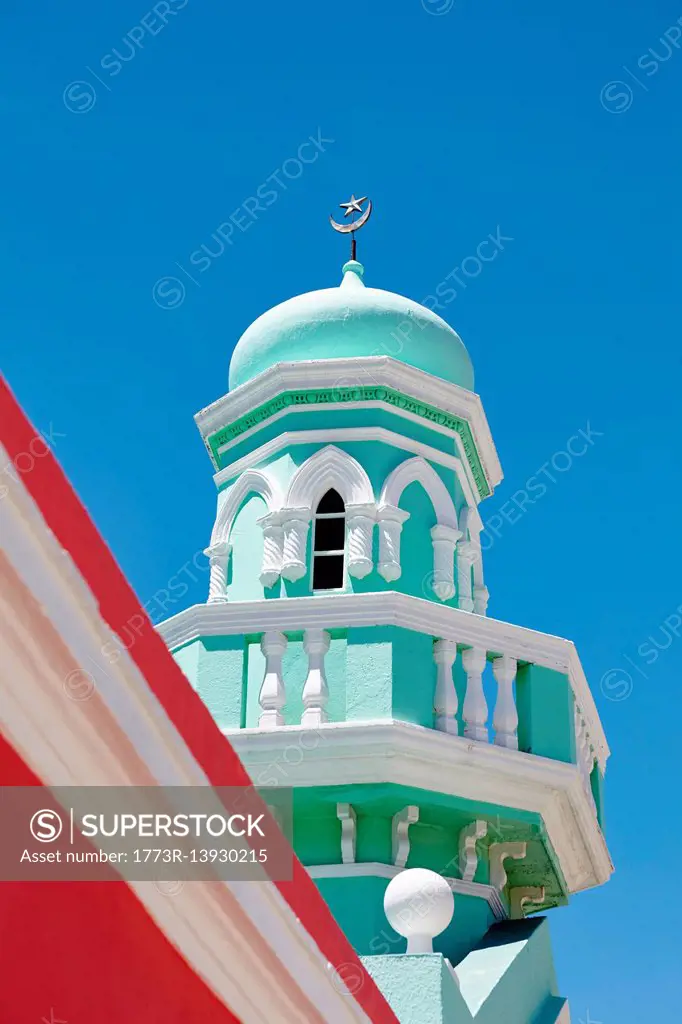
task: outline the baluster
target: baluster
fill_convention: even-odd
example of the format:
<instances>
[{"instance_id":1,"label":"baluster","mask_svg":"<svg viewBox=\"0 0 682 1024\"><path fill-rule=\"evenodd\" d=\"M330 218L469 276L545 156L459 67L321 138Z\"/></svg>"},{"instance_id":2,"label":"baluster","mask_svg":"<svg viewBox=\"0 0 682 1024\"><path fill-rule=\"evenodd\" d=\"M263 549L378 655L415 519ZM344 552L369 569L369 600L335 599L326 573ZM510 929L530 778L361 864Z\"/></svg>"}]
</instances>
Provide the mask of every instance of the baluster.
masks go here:
<instances>
[{"instance_id":1,"label":"baluster","mask_svg":"<svg viewBox=\"0 0 682 1024\"><path fill-rule=\"evenodd\" d=\"M516 659L505 655L493 659L492 666L498 689L493 719L493 724L495 731L495 744L510 749L518 750L518 716L514 697L513 684L517 669Z\"/></svg>"},{"instance_id":2,"label":"baluster","mask_svg":"<svg viewBox=\"0 0 682 1024\"><path fill-rule=\"evenodd\" d=\"M226 593L228 568L231 551L231 545L226 542L219 542L206 549L204 553L209 559L210 570L208 603L225 603L228 599Z\"/></svg>"},{"instance_id":3,"label":"baluster","mask_svg":"<svg viewBox=\"0 0 682 1024\"><path fill-rule=\"evenodd\" d=\"M325 673L324 660L330 645L330 634L324 630L315 628L304 631L303 648L309 659L308 672L303 691L302 697L304 708L300 724L309 727L315 727L319 726L327 721L326 705L329 696Z\"/></svg>"},{"instance_id":4,"label":"baluster","mask_svg":"<svg viewBox=\"0 0 682 1024\"><path fill-rule=\"evenodd\" d=\"M466 694L463 709L463 717L465 724L464 735L472 739L481 741L488 742L488 732L486 725L488 714L488 709L483 688L482 674L486 664L486 650L478 648L471 648L463 651L462 658L463 666L467 675L467 683Z\"/></svg>"},{"instance_id":5,"label":"baluster","mask_svg":"<svg viewBox=\"0 0 682 1024\"><path fill-rule=\"evenodd\" d=\"M346 520L348 563L348 573L355 578L362 579L370 573L373 567L372 555L373 537L373 529L376 518L376 507L372 504L348 504L346 508Z\"/></svg>"},{"instance_id":6,"label":"baluster","mask_svg":"<svg viewBox=\"0 0 682 1024\"><path fill-rule=\"evenodd\" d=\"M453 641L440 639L434 644L434 660L437 666L437 678L434 701L435 728L454 735L458 735L458 724L456 718L458 707L458 698L453 679L452 671L457 652L457 644Z\"/></svg>"},{"instance_id":7,"label":"baluster","mask_svg":"<svg viewBox=\"0 0 682 1024\"><path fill-rule=\"evenodd\" d=\"M594 762L594 754L592 750L586 724L579 708L575 705L575 726L576 760L580 773L585 791L596 813L596 806L591 785L591 773Z\"/></svg>"},{"instance_id":8,"label":"baluster","mask_svg":"<svg viewBox=\"0 0 682 1024\"><path fill-rule=\"evenodd\" d=\"M378 573L389 583L399 578L401 574L400 543L403 523L409 517L409 513L391 505L381 505L378 510L379 536L379 556Z\"/></svg>"},{"instance_id":9,"label":"baluster","mask_svg":"<svg viewBox=\"0 0 682 1024\"><path fill-rule=\"evenodd\" d=\"M284 531L283 548L283 560L281 574L284 578L292 582L301 579L306 573L306 563L307 536L310 522L310 511L306 509L288 509L283 511L283 527Z\"/></svg>"},{"instance_id":10,"label":"baluster","mask_svg":"<svg viewBox=\"0 0 682 1024\"><path fill-rule=\"evenodd\" d=\"M276 728L285 724L284 718L281 711L287 701L282 673L282 660L287 644L287 637L279 631L269 631L264 634L261 640L260 646L266 661L264 677L259 696L259 703L262 709L259 719L259 728L266 729Z\"/></svg>"}]
</instances>

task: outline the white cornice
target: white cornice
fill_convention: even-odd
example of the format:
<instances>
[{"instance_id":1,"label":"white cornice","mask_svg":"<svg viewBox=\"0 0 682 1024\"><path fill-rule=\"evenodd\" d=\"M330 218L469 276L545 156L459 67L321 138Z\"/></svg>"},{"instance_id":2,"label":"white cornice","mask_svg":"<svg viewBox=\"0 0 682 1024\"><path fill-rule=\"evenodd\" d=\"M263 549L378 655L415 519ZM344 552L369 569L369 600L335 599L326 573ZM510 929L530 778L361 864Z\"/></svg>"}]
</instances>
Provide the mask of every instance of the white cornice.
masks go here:
<instances>
[{"instance_id":1,"label":"white cornice","mask_svg":"<svg viewBox=\"0 0 682 1024\"><path fill-rule=\"evenodd\" d=\"M225 635L271 631L289 632L299 630L302 623L308 628L336 629L361 626L394 625L498 654L505 654L519 661L540 665L567 674L577 703L582 711L596 755L603 771L610 752L594 701L574 644L565 639L394 591L351 594L337 594L220 604L194 605L156 627L169 647L173 649L200 636Z\"/></svg>"},{"instance_id":2,"label":"white cornice","mask_svg":"<svg viewBox=\"0 0 682 1024\"><path fill-rule=\"evenodd\" d=\"M227 482L248 470L269 461L279 452L297 444L334 444L367 441L381 442L422 457L429 462L441 465L455 472L466 500L467 507L471 508L478 530L484 529L476 506L480 499L467 459L462 449L460 457L445 453L436 448L413 439L398 432L379 427L364 427L285 431L214 474L214 481L218 490ZM458 436L455 443L461 448L461 441Z\"/></svg>"},{"instance_id":3,"label":"white cornice","mask_svg":"<svg viewBox=\"0 0 682 1024\"><path fill-rule=\"evenodd\" d=\"M404 869L394 865L377 862L360 862L355 863L309 865L305 868L313 878L370 877L378 877L391 880ZM507 920L509 915L495 886L482 883L469 882L458 878L445 877L453 892L482 899L488 903L496 920Z\"/></svg>"},{"instance_id":4,"label":"white cornice","mask_svg":"<svg viewBox=\"0 0 682 1024\"><path fill-rule=\"evenodd\" d=\"M197 413L195 418L203 439L284 391L308 388L340 387L343 382L365 383L393 388L468 421L487 478L492 489L502 480L502 470L480 397L472 392L387 356L371 356L340 359L315 360L278 363Z\"/></svg>"},{"instance_id":5,"label":"white cornice","mask_svg":"<svg viewBox=\"0 0 682 1024\"><path fill-rule=\"evenodd\" d=\"M379 721L329 723L312 730L293 725L267 731L248 729L226 732L257 786L284 784L293 787L391 783L519 809L540 815L571 893L607 882L613 870L605 840L590 806L576 766L443 733L400 721L383 720ZM290 757L297 744L303 753L300 760ZM308 742L313 733L316 743Z\"/></svg>"}]
</instances>

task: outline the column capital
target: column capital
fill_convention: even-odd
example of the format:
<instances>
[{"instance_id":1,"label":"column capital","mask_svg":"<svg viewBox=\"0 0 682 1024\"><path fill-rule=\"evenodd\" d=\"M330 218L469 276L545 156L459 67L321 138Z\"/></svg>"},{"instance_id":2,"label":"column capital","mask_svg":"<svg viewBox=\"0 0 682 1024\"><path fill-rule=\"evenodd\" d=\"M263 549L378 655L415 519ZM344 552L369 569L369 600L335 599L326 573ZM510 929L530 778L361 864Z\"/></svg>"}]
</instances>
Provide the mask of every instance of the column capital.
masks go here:
<instances>
[{"instance_id":1,"label":"column capital","mask_svg":"<svg viewBox=\"0 0 682 1024\"><path fill-rule=\"evenodd\" d=\"M397 523L401 525L410 517L410 513L396 506L389 504L380 504L376 510L378 523L387 522Z\"/></svg>"}]
</instances>

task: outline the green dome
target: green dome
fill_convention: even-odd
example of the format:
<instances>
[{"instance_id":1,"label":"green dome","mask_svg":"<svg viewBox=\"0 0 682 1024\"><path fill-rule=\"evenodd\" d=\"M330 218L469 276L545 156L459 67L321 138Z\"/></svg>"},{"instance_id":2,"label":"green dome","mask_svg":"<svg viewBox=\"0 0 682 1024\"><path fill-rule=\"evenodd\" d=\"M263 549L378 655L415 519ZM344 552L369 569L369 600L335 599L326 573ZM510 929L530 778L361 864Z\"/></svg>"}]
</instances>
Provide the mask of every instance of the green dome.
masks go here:
<instances>
[{"instance_id":1,"label":"green dome","mask_svg":"<svg viewBox=\"0 0 682 1024\"><path fill-rule=\"evenodd\" d=\"M362 280L363 266L352 260L344 266L344 276L340 286L306 293L279 304L256 319L240 338L232 355L229 374L229 386L232 390L279 362L386 355L469 390L474 386L473 367L465 346L455 331L434 312L409 299L387 291L365 287Z\"/></svg>"}]
</instances>

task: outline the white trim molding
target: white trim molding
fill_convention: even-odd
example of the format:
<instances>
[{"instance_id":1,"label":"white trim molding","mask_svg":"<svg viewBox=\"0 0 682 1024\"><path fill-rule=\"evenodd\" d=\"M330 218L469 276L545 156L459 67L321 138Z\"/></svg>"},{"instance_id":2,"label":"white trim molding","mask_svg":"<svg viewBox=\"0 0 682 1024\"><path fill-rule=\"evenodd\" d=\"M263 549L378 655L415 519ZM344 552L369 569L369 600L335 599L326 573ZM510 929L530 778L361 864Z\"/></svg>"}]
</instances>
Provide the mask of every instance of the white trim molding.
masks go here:
<instances>
[{"instance_id":1,"label":"white trim molding","mask_svg":"<svg viewBox=\"0 0 682 1024\"><path fill-rule=\"evenodd\" d=\"M607 882L613 868L602 832L585 793L577 766L488 744L476 743L431 729L396 720L329 723L311 731L292 725L265 732L257 729L224 730L257 786L282 785L281 770L285 770L286 785L294 788L387 783L435 792L467 800L514 808L541 815L549 842L557 857L569 891L573 893ZM299 762L287 756L295 746L305 753Z\"/></svg>"},{"instance_id":2,"label":"white trim molding","mask_svg":"<svg viewBox=\"0 0 682 1024\"><path fill-rule=\"evenodd\" d=\"M377 877L389 880L400 874L403 868L378 862L361 862L363 863L323 864L306 866L306 869L313 879L334 878ZM509 916L507 910L496 889L488 884L474 882L443 875L448 883L453 893L482 899L488 903L496 921L506 920Z\"/></svg>"},{"instance_id":3,"label":"white trim molding","mask_svg":"<svg viewBox=\"0 0 682 1024\"><path fill-rule=\"evenodd\" d=\"M285 431L214 473L213 480L219 490L229 481L233 480L246 470L269 461L280 452L301 444L320 445L362 442L379 442L420 457L427 461L452 470L456 475L472 517L472 526L477 538L484 527L477 508L479 497L469 471L464 467L468 465L463 449L459 456L446 453L435 447L420 442L400 433L381 427L364 426L356 427Z\"/></svg>"},{"instance_id":4,"label":"white trim molding","mask_svg":"<svg viewBox=\"0 0 682 1024\"><path fill-rule=\"evenodd\" d=\"M349 594L335 594L272 600L195 605L159 624L157 629L171 650L202 636L229 635L248 633L276 630L286 633L316 626L327 630L366 626L393 625L443 639L452 640L464 646L507 655L519 661L543 666L567 674L584 721L596 756L603 772L610 752L597 710L574 644L570 641L523 627L394 591Z\"/></svg>"},{"instance_id":5,"label":"white trim molding","mask_svg":"<svg viewBox=\"0 0 682 1024\"><path fill-rule=\"evenodd\" d=\"M365 470L352 456L335 446L328 445L313 454L298 468L289 485L286 502L288 508L307 508L312 512L323 495L332 487L338 491L346 504L374 504L374 495L371 483Z\"/></svg>"},{"instance_id":6,"label":"white trim molding","mask_svg":"<svg viewBox=\"0 0 682 1024\"><path fill-rule=\"evenodd\" d=\"M396 389L417 399L435 405L444 411L467 420L490 488L494 489L502 479L502 470L479 395L387 356L375 356L289 362L278 363L197 413L195 420L204 440L221 428L242 417L256 407L287 391L316 388L337 388L340 379L367 374L368 383ZM313 405L298 405L283 411L284 416L291 410L297 412L320 409ZM406 411L381 403L377 403L400 415L405 415ZM240 436L240 440L260 429L260 424ZM345 403L325 404L325 409L343 407ZM438 424L432 422L433 429L438 429ZM273 423L274 416L265 422Z\"/></svg>"}]
</instances>

